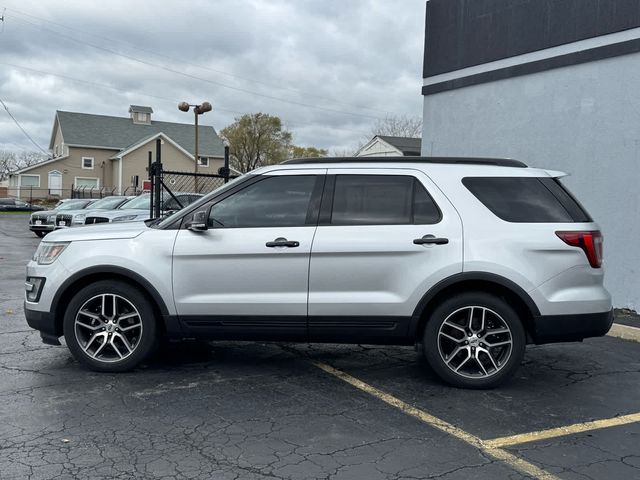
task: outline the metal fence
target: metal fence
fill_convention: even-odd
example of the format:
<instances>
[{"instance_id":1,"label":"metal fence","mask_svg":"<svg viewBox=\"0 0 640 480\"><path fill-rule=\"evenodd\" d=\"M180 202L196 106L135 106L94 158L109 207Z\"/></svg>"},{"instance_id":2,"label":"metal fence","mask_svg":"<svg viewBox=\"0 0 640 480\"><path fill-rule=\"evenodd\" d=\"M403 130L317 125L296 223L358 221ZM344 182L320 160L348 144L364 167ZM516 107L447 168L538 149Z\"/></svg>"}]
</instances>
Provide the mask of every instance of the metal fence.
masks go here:
<instances>
[{"instance_id":1,"label":"metal fence","mask_svg":"<svg viewBox=\"0 0 640 480\"><path fill-rule=\"evenodd\" d=\"M10 186L6 188L6 196L9 197L19 199L26 202L40 204L47 204L57 202L58 200L70 198L85 198L98 199L113 195L117 195L117 188L113 187L73 187L69 189L51 189L27 186ZM142 192L141 188L129 187L121 193L124 195L136 195Z\"/></svg>"},{"instance_id":2,"label":"metal fence","mask_svg":"<svg viewBox=\"0 0 640 480\"><path fill-rule=\"evenodd\" d=\"M178 205L184 206L175 194L184 193L207 194L227 183L230 178L236 178L230 175L229 162L229 149L225 146L225 159L224 166L215 174L164 170L162 162L161 145L159 138L156 142L156 161L152 162L150 152L149 165L151 202L150 203L150 218L157 218L163 215L163 202L169 198L173 198Z\"/></svg>"}]
</instances>

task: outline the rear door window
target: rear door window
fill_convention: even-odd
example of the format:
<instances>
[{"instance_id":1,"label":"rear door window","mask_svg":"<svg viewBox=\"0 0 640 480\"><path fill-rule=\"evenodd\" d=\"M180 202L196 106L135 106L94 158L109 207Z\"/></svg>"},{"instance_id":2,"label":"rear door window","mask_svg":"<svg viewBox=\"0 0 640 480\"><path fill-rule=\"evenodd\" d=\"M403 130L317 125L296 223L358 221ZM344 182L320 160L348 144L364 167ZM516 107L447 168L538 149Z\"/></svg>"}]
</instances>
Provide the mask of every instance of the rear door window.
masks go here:
<instances>
[{"instance_id":1,"label":"rear door window","mask_svg":"<svg viewBox=\"0 0 640 480\"><path fill-rule=\"evenodd\" d=\"M591 218L584 209L557 179L537 177L467 177L462 180L464 186L493 213L501 219L509 222L524 223L557 223L592 222Z\"/></svg>"},{"instance_id":2,"label":"rear door window","mask_svg":"<svg viewBox=\"0 0 640 480\"><path fill-rule=\"evenodd\" d=\"M432 224L440 221L441 214L439 209L422 184L414 176L402 175L336 175L331 220L331 225L372 225L417 224Z\"/></svg>"}]
</instances>

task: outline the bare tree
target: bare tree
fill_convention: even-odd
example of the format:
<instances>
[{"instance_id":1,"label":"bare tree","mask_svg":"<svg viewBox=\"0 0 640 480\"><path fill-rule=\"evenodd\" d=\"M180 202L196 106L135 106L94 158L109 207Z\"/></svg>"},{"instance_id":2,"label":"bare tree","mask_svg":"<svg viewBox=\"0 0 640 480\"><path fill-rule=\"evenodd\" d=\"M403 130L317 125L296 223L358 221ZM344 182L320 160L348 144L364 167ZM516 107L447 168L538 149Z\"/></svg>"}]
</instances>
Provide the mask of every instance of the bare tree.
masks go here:
<instances>
[{"instance_id":1,"label":"bare tree","mask_svg":"<svg viewBox=\"0 0 640 480\"><path fill-rule=\"evenodd\" d=\"M17 168L17 162L16 153L12 151L6 150L0 150L0 181L4 180L8 177L9 173Z\"/></svg>"},{"instance_id":2,"label":"bare tree","mask_svg":"<svg viewBox=\"0 0 640 480\"><path fill-rule=\"evenodd\" d=\"M401 137L420 138L422 135L422 119L419 117L412 117L405 115L389 115L382 119L378 120L371 129L371 136L381 135Z\"/></svg>"},{"instance_id":3,"label":"bare tree","mask_svg":"<svg viewBox=\"0 0 640 480\"><path fill-rule=\"evenodd\" d=\"M31 166L41 162L47 159L47 156L37 151L22 151L0 150L0 181L5 180L11 172L17 170Z\"/></svg>"}]
</instances>

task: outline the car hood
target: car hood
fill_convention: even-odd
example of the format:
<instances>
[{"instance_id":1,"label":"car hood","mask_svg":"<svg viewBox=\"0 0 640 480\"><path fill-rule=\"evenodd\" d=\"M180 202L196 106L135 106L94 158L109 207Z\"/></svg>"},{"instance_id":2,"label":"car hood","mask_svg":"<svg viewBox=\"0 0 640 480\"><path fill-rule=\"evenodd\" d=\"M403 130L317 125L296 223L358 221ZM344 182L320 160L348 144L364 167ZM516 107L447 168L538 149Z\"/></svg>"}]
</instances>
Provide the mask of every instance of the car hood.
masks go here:
<instances>
[{"instance_id":1,"label":"car hood","mask_svg":"<svg viewBox=\"0 0 640 480\"><path fill-rule=\"evenodd\" d=\"M130 223L127 222L123 223L109 223L83 226L67 229L57 230L47 235L45 242L58 242L98 240L119 239L127 239L136 237L149 229L144 222L136 222Z\"/></svg>"},{"instance_id":2,"label":"car hood","mask_svg":"<svg viewBox=\"0 0 640 480\"><path fill-rule=\"evenodd\" d=\"M54 215L58 213L56 210L48 210L46 211L36 211L32 213L32 217L34 214L41 215Z\"/></svg>"}]
</instances>

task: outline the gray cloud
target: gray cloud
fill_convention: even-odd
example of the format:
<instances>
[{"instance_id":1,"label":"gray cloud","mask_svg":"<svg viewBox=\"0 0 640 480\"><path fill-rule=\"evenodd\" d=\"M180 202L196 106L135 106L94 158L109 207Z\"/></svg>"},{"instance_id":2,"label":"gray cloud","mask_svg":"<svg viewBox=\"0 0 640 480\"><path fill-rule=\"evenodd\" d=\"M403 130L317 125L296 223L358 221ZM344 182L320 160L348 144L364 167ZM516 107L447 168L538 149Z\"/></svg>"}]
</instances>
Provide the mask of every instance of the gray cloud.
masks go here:
<instances>
[{"instance_id":1,"label":"gray cloud","mask_svg":"<svg viewBox=\"0 0 640 480\"><path fill-rule=\"evenodd\" d=\"M31 135L46 149L56 109L125 116L129 103L151 105L157 119L188 122L192 119L176 109L177 100L211 100L215 110L202 119L219 130L233 121L235 115L260 111L278 115L293 132L295 143L334 149L350 148L361 141L377 118L386 113L420 116L422 101L420 94L425 1L339 0L294 0L142 1L113 0L98 3L79 0L0 0L0 7L7 7L5 29L0 36L0 96ZM31 148L30 144L4 112L0 111L0 148ZM315 105L328 110L316 109L237 91L221 84L299 103ZM93 85L45 74L37 71L85 80ZM166 70L170 69L205 80L191 78ZM147 65L126 56L165 67Z\"/></svg>"}]
</instances>

